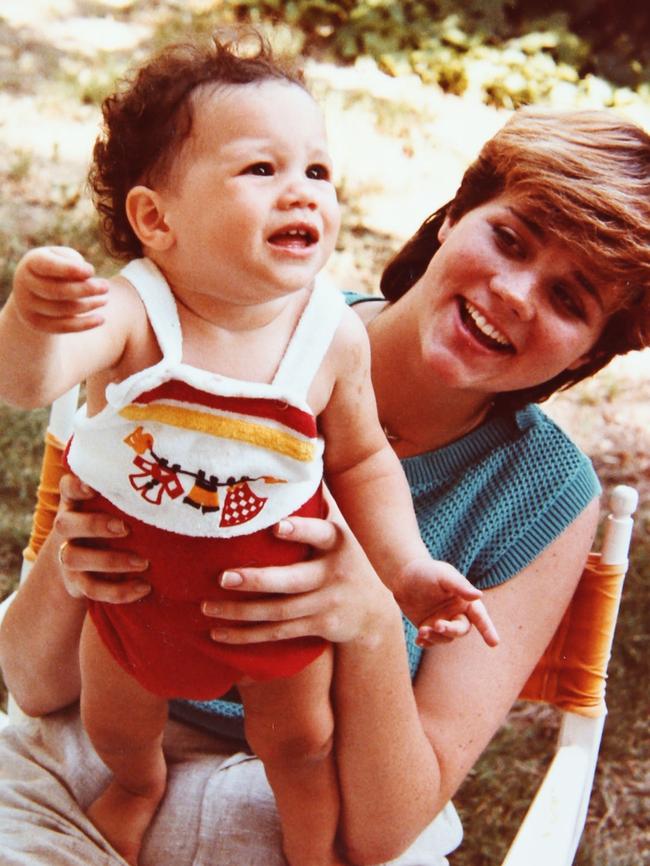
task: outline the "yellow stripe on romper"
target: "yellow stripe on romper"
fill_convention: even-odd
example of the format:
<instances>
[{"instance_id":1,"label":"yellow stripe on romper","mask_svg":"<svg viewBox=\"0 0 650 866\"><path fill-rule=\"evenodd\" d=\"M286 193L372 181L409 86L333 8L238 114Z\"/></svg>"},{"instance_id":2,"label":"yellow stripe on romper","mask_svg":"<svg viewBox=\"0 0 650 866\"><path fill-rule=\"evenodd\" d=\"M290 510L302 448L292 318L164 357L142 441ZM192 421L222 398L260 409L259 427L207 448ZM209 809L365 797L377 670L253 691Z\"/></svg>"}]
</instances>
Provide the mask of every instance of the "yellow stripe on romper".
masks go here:
<instances>
[{"instance_id":1,"label":"yellow stripe on romper","mask_svg":"<svg viewBox=\"0 0 650 866\"><path fill-rule=\"evenodd\" d=\"M260 424L185 408L158 403L154 403L144 406L130 404L118 412L122 417L136 421L155 421L183 429L195 430L212 436L239 440L283 454L297 460L306 462L313 459L314 449L312 443L304 441L288 433Z\"/></svg>"}]
</instances>

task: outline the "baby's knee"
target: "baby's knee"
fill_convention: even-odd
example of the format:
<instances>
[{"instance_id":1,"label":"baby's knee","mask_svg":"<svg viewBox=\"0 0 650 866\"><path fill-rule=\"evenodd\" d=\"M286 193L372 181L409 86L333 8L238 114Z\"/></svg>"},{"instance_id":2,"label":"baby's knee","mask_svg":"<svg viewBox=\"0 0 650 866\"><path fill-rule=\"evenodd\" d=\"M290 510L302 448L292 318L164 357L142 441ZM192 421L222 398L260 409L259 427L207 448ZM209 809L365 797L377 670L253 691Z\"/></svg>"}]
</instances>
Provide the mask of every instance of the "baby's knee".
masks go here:
<instances>
[{"instance_id":1,"label":"baby's knee","mask_svg":"<svg viewBox=\"0 0 650 866\"><path fill-rule=\"evenodd\" d=\"M302 725L293 720L291 724L279 723L258 723L253 719L247 720L246 735L252 748L264 763L280 763L284 765L314 763L326 760L333 751L334 733L333 718L326 716L302 719Z\"/></svg>"}]
</instances>

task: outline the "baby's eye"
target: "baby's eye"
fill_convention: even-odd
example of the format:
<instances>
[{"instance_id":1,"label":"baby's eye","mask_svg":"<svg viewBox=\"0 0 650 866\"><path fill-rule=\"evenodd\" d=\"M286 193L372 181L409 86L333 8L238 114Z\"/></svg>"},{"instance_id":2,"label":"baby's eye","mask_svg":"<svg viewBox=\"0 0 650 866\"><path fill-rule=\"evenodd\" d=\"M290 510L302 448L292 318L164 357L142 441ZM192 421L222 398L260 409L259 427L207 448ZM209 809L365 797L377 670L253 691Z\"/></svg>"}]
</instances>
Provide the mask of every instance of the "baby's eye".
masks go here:
<instances>
[{"instance_id":1,"label":"baby's eye","mask_svg":"<svg viewBox=\"0 0 650 866\"><path fill-rule=\"evenodd\" d=\"M274 173L273 165L269 162L260 162L252 164L245 169L243 173L246 174L252 174L258 176L272 176Z\"/></svg>"},{"instance_id":2,"label":"baby's eye","mask_svg":"<svg viewBox=\"0 0 650 866\"><path fill-rule=\"evenodd\" d=\"M526 254L526 250L524 245L518 234L508 226L498 224L493 226L493 232L498 246L506 253L520 258L524 258Z\"/></svg>"},{"instance_id":3,"label":"baby's eye","mask_svg":"<svg viewBox=\"0 0 650 866\"><path fill-rule=\"evenodd\" d=\"M327 166L320 164L311 164L306 171L306 175L309 179L330 181L330 171Z\"/></svg>"}]
</instances>

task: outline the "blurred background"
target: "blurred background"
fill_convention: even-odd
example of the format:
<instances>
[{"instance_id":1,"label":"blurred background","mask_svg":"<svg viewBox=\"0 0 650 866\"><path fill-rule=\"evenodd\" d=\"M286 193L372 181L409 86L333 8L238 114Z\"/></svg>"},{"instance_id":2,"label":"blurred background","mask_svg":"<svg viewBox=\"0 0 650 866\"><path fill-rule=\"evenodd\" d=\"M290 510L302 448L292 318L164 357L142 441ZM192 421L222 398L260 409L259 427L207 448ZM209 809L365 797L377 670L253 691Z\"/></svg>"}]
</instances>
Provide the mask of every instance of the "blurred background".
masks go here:
<instances>
[{"instance_id":1,"label":"blurred background","mask_svg":"<svg viewBox=\"0 0 650 866\"><path fill-rule=\"evenodd\" d=\"M465 0L366 0L272 0L264 3L199 0L1 0L0 15L0 304L6 299L17 260L28 248L41 244L69 244L82 251L104 275L116 268L103 251L84 183L92 145L99 128L100 102L119 76L158 46L238 21L250 21L264 30L278 50L303 55L310 87L326 111L344 223L328 272L341 287L375 293L381 266L428 214L452 196L464 169L482 145L518 106L611 107L650 130L650 4L645 0ZM617 359L594 379L550 400L544 407L590 455L606 491L621 482L636 485L641 500L608 686L609 716L586 829L576 866L643 866L650 863L648 641L650 561L650 350ZM463 846L451 859L452 866L489 866L500 862L538 781L558 725L552 711L522 704L516 707L456 798L467 833ZM46 412L18 412L0 405L0 599L15 587L34 502Z\"/></svg>"}]
</instances>

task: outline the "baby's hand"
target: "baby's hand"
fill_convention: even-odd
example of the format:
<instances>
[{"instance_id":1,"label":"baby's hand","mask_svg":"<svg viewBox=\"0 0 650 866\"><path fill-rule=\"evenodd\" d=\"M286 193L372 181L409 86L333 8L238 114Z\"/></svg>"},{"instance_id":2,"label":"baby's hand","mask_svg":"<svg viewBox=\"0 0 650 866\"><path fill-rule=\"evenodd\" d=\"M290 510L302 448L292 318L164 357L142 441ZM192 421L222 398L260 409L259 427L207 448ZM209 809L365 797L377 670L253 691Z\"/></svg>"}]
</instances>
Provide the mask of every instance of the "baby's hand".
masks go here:
<instances>
[{"instance_id":1,"label":"baby's hand","mask_svg":"<svg viewBox=\"0 0 650 866\"><path fill-rule=\"evenodd\" d=\"M38 248L30 251L19 261L14 277L12 295L19 314L26 323L36 330L57 334L85 331L100 326L104 320L97 310L105 305L108 286L107 280L93 277L94 269L77 251L66 247L53 246Z\"/></svg>"},{"instance_id":2,"label":"baby's hand","mask_svg":"<svg viewBox=\"0 0 650 866\"><path fill-rule=\"evenodd\" d=\"M439 642L452 640L468 633L472 625L475 626L488 646L496 646L499 641L496 629L481 599L482 593L451 565L428 558L415 560L402 570L394 595L400 607L408 618L418 626L418 644L425 647Z\"/></svg>"}]
</instances>

